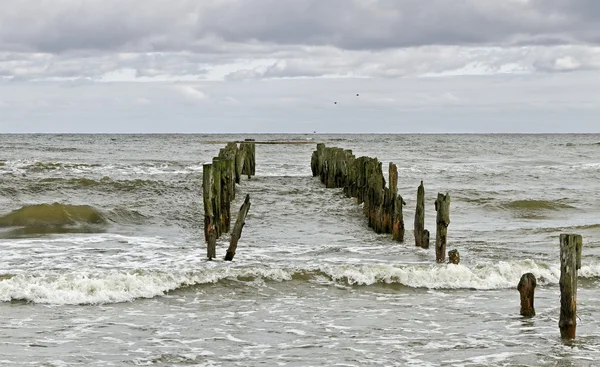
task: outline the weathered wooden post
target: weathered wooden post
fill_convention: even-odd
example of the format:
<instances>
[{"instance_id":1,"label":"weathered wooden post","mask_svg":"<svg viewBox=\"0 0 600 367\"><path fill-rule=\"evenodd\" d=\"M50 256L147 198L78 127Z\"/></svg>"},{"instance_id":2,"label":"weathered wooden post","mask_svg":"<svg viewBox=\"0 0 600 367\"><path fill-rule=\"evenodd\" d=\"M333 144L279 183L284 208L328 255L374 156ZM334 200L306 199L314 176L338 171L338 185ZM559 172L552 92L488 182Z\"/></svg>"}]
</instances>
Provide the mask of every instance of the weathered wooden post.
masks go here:
<instances>
[{"instance_id":1,"label":"weathered wooden post","mask_svg":"<svg viewBox=\"0 0 600 367\"><path fill-rule=\"evenodd\" d=\"M311 169L313 177L320 176L321 170L322 161L323 153L325 148L325 144L323 143L318 143L315 151L313 151L311 159Z\"/></svg>"},{"instance_id":2,"label":"weathered wooden post","mask_svg":"<svg viewBox=\"0 0 600 367\"><path fill-rule=\"evenodd\" d=\"M235 254L237 248L237 244L241 235L243 227L245 224L245 219L249 210L250 206L250 196L246 195L244 202L240 208L234 227L232 231L230 245L226 253L224 260L228 261L232 261Z\"/></svg>"},{"instance_id":3,"label":"weathered wooden post","mask_svg":"<svg viewBox=\"0 0 600 367\"><path fill-rule=\"evenodd\" d=\"M417 202L415 214L414 228L415 244L416 246L424 248L429 248L429 231L424 228L425 214L425 194L423 182L422 180L417 193Z\"/></svg>"},{"instance_id":4,"label":"weathered wooden post","mask_svg":"<svg viewBox=\"0 0 600 367\"><path fill-rule=\"evenodd\" d=\"M235 179L237 184L240 184L241 180L242 172L244 164L246 154L246 150L240 148L237 151L235 157Z\"/></svg>"},{"instance_id":5,"label":"weathered wooden post","mask_svg":"<svg viewBox=\"0 0 600 367\"><path fill-rule=\"evenodd\" d=\"M216 239L217 235L216 231L213 204L214 199L213 196L214 184L212 164L208 163L203 165L203 193L204 215L204 226L205 240L207 244L207 256L209 260L216 257Z\"/></svg>"},{"instance_id":6,"label":"weathered wooden post","mask_svg":"<svg viewBox=\"0 0 600 367\"><path fill-rule=\"evenodd\" d=\"M520 293L520 314L523 316L530 317L535 316L534 301L534 293L536 285L536 280L535 276L531 273L526 273L522 275L522 276L518 284L517 289Z\"/></svg>"},{"instance_id":7,"label":"weathered wooden post","mask_svg":"<svg viewBox=\"0 0 600 367\"><path fill-rule=\"evenodd\" d=\"M254 139L245 139L243 145L246 152L246 156L242 170L242 173L247 175L249 180L255 173L255 146Z\"/></svg>"},{"instance_id":8,"label":"weathered wooden post","mask_svg":"<svg viewBox=\"0 0 600 367\"><path fill-rule=\"evenodd\" d=\"M220 159L213 156L212 165L213 180L212 189L213 189L212 196L212 200L214 219L215 223L216 237L217 238L221 235L223 226L222 225L222 199L221 180Z\"/></svg>"},{"instance_id":9,"label":"weathered wooden post","mask_svg":"<svg viewBox=\"0 0 600 367\"><path fill-rule=\"evenodd\" d=\"M437 199L435 203L435 209L437 212L436 225L437 223L436 234L436 260L439 264L445 262L446 251L447 235L447 228L450 223L449 214L450 198L449 194L444 195L439 192Z\"/></svg>"},{"instance_id":10,"label":"weathered wooden post","mask_svg":"<svg viewBox=\"0 0 600 367\"><path fill-rule=\"evenodd\" d=\"M573 234L560 234L560 255L561 273L559 282L561 294L561 306L559 324L561 338L566 339L574 339L576 332L576 314L577 292L577 282L578 270L581 266L582 239L581 235Z\"/></svg>"},{"instance_id":11,"label":"weathered wooden post","mask_svg":"<svg viewBox=\"0 0 600 367\"><path fill-rule=\"evenodd\" d=\"M459 250L454 249L449 251L448 252L449 263L457 265L460 263L460 255L458 251Z\"/></svg>"}]
</instances>

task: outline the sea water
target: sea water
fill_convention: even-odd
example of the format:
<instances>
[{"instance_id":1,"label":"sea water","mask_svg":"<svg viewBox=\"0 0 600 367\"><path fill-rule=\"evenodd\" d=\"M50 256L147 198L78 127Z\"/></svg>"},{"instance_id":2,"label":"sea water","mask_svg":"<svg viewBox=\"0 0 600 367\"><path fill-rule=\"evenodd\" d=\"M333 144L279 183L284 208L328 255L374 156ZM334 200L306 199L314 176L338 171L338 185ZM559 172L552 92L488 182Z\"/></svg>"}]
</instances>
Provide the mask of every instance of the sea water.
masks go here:
<instances>
[{"instance_id":1,"label":"sea water","mask_svg":"<svg viewBox=\"0 0 600 367\"><path fill-rule=\"evenodd\" d=\"M0 366L137 366L591 366L600 365L600 249L600 135L333 135L311 134L279 135L0 135ZM398 188L405 201L406 242L397 244L389 235L376 235L368 226L360 206L337 189L327 189L311 175L310 159L317 142L352 150L356 156L366 155L398 164ZM234 262L222 262L229 236L219 238L216 261L207 261L203 233L202 164L211 160L228 141L248 139L309 143L256 146L256 175L239 183L231 212L236 213L246 193L252 202ZM558 324L560 306L559 233L577 233L583 235L583 260L579 275L577 339L573 342L561 342ZM434 202L438 192L451 194L448 248L460 250L461 265L435 264L435 250L415 248L412 230L417 187L423 179L426 192L426 228L435 233ZM535 318L519 316L518 280L526 271L536 275Z\"/></svg>"}]
</instances>

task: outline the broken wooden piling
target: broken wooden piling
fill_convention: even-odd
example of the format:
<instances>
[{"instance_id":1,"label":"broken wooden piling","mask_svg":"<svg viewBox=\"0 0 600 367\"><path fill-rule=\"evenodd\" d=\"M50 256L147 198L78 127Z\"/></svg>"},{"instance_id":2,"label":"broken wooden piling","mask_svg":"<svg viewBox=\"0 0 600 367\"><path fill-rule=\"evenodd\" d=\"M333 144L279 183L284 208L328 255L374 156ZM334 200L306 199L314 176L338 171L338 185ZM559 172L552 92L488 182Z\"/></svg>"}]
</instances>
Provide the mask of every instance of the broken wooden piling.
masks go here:
<instances>
[{"instance_id":1,"label":"broken wooden piling","mask_svg":"<svg viewBox=\"0 0 600 367\"><path fill-rule=\"evenodd\" d=\"M231 202L235 199L236 189L236 183L240 183L241 174L254 175L255 170L254 149L254 144L251 140L243 143L238 147L237 143L229 143L220 150L217 157L213 157L212 163L203 164L203 193L204 215L204 232L207 245L207 259L212 259L216 257L216 240L224 233L229 233L231 222Z\"/></svg>"},{"instance_id":2,"label":"broken wooden piling","mask_svg":"<svg viewBox=\"0 0 600 367\"><path fill-rule=\"evenodd\" d=\"M522 316L529 317L535 316L534 301L534 293L536 285L536 280L535 276L531 273L526 273L522 275L522 276L517 286L517 290L519 291L520 295L520 313Z\"/></svg>"},{"instance_id":3,"label":"broken wooden piling","mask_svg":"<svg viewBox=\"0 0 600 367\"><path fill-rule=\"evenodd\" d=\"M401 196L397 194L397 167L390 163L389 172L389 187L386 187L386 182L382 169L382 164L377 158L363 157L356 158L350 150L334 147L326 147L324 143L319 143L311 158L311 170L314 177L319 177L320 181L328 188L342 188L346 196L356 198L358 204L363 204L363 211L369 226L377 233L391 233L394 239L398 241L404 241L404 222L402 212L402 207L405 203Z\"/></svg>"},{"instance_id":4,"label":"broken wooden piling","mask_svg":"<svg viewBox=\"0 0 600 367\"><path fill-rule=\"evenodd\" d=\"M429 231L424 228L425 216L425 194L423 182L422 180L420 184L417 191L417 200L415 213L414 228L415 245L418 247L425 248L425 249L429 248L429 242L430 236Z\"/></svg>"},{"instance_id":5,"label":"broken wooden piling","mask_svg":"<svg viewBox=\"0 0 600 367\"><path fill-rule=\"evenodd\" d=\"M446 254L447 228L450 223L449 215L450 197L448 193L445 195L438 193L437 199L435 202L435 210L437 211L436 224L436 261L439 263L444 263Z\"/></svg>"},{"instance_id":6,"label":"broken wooden piling","mask_svg":"<svg viewBox=\"0 0 600 367\"><path fill-rule=\"evenodd\" d=\"M582 239L582 235L572 234L560 234L560 257L561 273L559 282L561 295L561 304L559 326L561 338L566 339L574 339L576 332L577 276L581 265Z\"/></svg>"},{"instance_id":7,"label":"broken wooden piling","mask_svg":"<svg viewBox=\"0 0 600 367\"><path fill-rule=\"evenodd\" d=\"M245 199L239 211L231 236L230 245L226 253L224 260L228 261L232 261L235 254L237 248L237 244L241 236L242 230L245 224L245 219L249 210L250 206L250 196L247 194Z\"/></svg>"},{"instance_id":8,"label":"broken wooden piling","mask_svg":"<svg viewBox=\"0 0 600 367\"><path fill-rule=\"evenodd\" d=\"M449 251L448 252L449 264L453 264L458 265L460 262L460 255L458 251L459 250L454 249Z\"/></svg>"}]
</instances>

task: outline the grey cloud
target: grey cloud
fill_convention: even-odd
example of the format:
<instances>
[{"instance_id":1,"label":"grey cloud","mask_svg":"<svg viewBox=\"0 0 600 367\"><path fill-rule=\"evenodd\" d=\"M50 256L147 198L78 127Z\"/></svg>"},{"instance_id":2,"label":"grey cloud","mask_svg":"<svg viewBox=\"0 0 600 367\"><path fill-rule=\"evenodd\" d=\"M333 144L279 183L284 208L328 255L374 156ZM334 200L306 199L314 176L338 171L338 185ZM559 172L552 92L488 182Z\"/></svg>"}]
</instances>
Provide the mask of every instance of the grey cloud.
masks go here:
<instances>
[{"instance_id":1,"label":"grey cloud","mask_svg":"<svg viewBox=\"0 0 600 367\"><path fill-rule=\"evenodd\" d=\"M220 40L226 43L259 43L286 45L329 45L344 49L377 49L434 45L484 45L594 43L600 42L600 30L595 24L600 15L600 5L594 0L393 0L204 0L200 2L189 0L91 0L84 2L77 0L21 0L0 2L0 51L62 53L72 50L157 51L186 51L203 52L208 40Z\"/></svg>"}]
</instances>

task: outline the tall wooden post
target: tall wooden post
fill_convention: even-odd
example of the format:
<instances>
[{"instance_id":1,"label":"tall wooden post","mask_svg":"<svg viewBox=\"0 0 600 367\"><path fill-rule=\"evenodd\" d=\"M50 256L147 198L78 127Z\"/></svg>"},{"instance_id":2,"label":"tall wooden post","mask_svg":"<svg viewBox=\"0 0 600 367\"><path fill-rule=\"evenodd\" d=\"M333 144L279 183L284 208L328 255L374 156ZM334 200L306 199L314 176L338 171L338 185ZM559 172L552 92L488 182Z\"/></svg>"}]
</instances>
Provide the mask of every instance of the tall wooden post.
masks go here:
<instances>
[{"instance_id":1,"label":"tall wooden post","mask_svg":"<svg viewBox=\"0 0 600 367\"><path fill-rule=\"evenodd\" d=\"M241 207L236 220L232 233L231 238L230 245L226 253L224 260L228 261L232 261L235 254L237 248L237 244L241 235L243 227L245 224L245 219L249 210L250 206L250 196L246 195L244 202Z\"/></svg>"},{"instance_id":2,"label":"tall wooden post","mask_svg":"<svg viewBox=\"0 0 600 367\"><path fill-rule=\"evenodd\" d=\"M577 282L578 270L581 266L582 239L581 235L573 234L560 234L560 255L561 273L559 282L561 294L561 306L559 324L561 338L566 339L574 339L576 332L576 314L577 292Z\"/></svg>"},{"instance_id":3,"label":"tall wooden post","mask_svg":"<svg viewBox=\"0 0 600 367\"><path fill-rule=\"evenodd\" d=\"M517 289L520 293L520 315L528 317L535 316L534 301L534 293L536 285L536 280L535 276L531 273L523 274L518 284Z\"/></svg>"},{"instance_id":4,"label":"tall wooden post","mask_svg":"<svg viewBox=\"0 0 600 367\"><path fill-rule=\"evenodd\" d=\"M429 248L429 231L424 228L425 214L425 194L423 182L422 180L417 192L417 203L415 213L414 229L415 243L416 246L424 248Z\"/></svg>"},{"instance_id":5,"label":"tall wooden post","mask_svg":"<svg viewBox=\"0 0 600 367\"><path fill-rule=\"evenodd\" d=\"M205 240L207 244L207 256L209 260L216 257L216 240L217 234L215 224L215 219L213 207L214 197L213 199L214 182L212 164L207 163L203 165L203 193L204 215L204 228Z\"/></svg>"},{"instance_id":6,"label":"tall wooden post","mask_svg":"<svg viewBox=\"0 0 600 367\"><path fill-rule=\"evenodd\" d=\"M449 214L450 198L449 194L444 195L439 192L437 199L435 203L435 208L437 212L436 225L437 223L436 234L436 260L439 264L445 262L446 253L447 233L447 228L450 223Z\"/></svg>"},{"instance_id":7,"label":"tall wooden post","mask_svg":"<svg viewBox=\"0 0 600 367\"><path fill-rule=\"evenodd\" d=\"M213 182L212 186L213 190L212 200L214 217L215 221L216 236L217 238L221 235L222 231L222 207L221 200L222 202L221 178L220 159L213 156L212 164L213 178Z\"/></svg>"}]
</instances>

